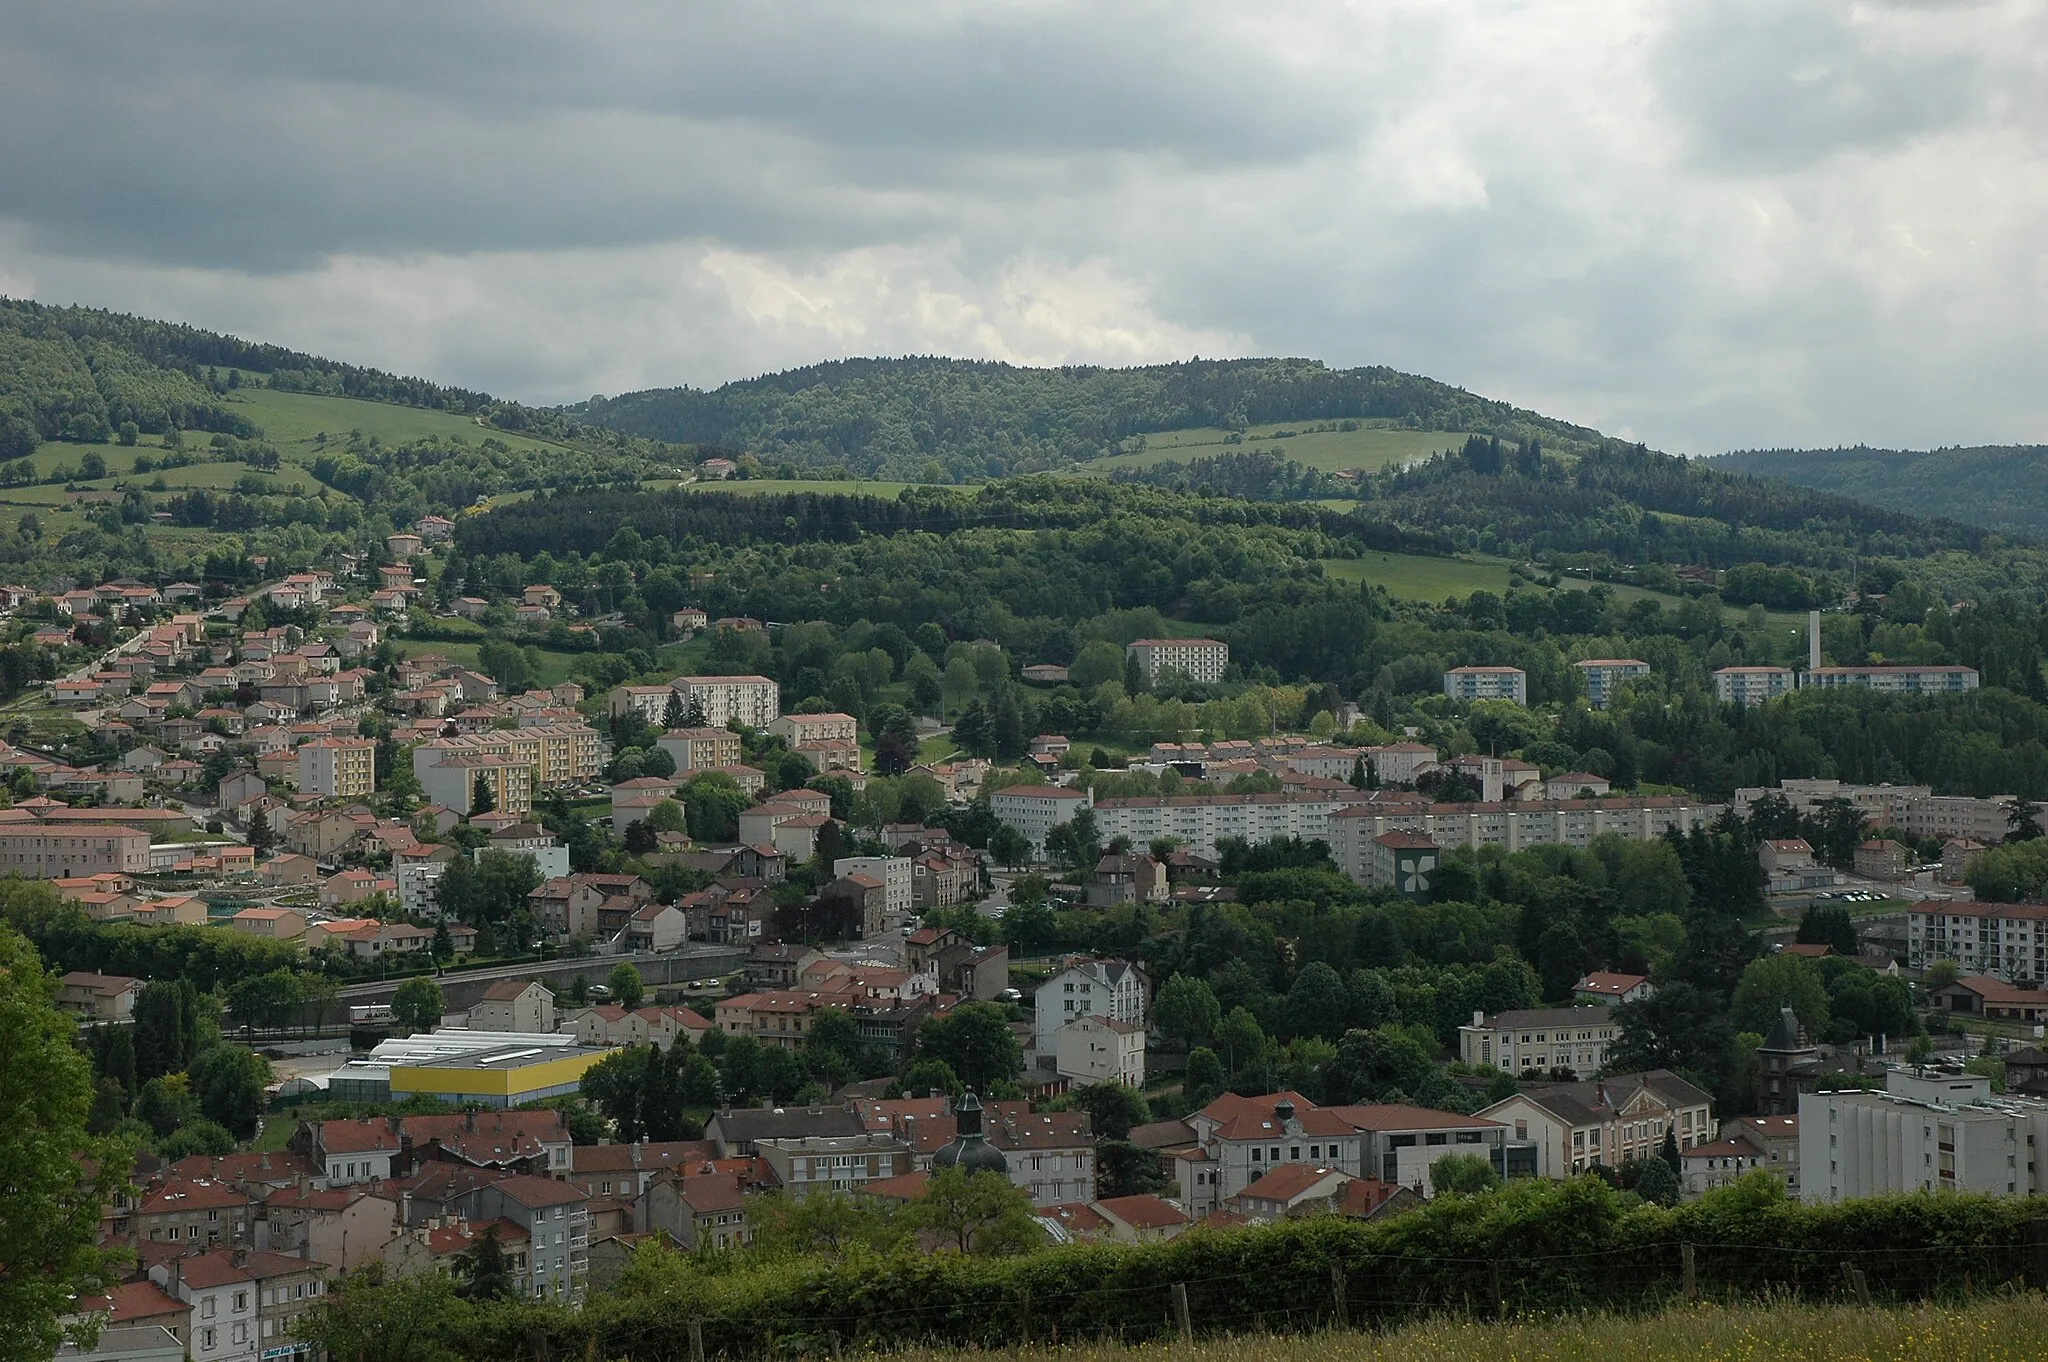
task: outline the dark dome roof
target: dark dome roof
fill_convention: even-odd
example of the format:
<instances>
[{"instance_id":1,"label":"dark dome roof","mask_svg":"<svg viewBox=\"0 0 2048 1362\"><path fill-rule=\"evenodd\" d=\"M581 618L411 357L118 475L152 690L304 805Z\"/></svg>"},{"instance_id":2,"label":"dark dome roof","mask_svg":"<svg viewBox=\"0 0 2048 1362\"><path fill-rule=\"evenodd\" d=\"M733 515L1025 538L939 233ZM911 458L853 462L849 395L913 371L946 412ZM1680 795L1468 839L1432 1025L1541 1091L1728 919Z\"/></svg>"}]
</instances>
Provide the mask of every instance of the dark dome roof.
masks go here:
<instances>
[{"instance_id":1,"label":"dark dome roof","mask_svg":"<svg viewBox=\"0 0 2048 1362\"><path fill-rule=\"evenodd\" d=\"M957 1166L970 1175L981 1172L1007 1173L1007 1160L1003 1153L988 1144L981 1129L982 1106L973 1092L969 1091L963 1097L956 1111L957 1126L956 1137L932 1156L934 1169Z\"/></svg>"}]
</instances>

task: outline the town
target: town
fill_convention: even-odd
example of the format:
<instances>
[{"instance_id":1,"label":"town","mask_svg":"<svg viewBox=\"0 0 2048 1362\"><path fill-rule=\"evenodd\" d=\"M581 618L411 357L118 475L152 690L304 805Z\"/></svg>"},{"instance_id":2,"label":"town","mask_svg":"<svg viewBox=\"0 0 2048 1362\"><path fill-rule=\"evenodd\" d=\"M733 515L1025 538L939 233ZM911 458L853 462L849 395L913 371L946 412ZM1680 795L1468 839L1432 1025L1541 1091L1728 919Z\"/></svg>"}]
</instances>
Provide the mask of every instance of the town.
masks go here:
<instances>
[{"instance_id":1,"label":"town","mask_svg":"<svg viewBox=\"0 0 2048 1362\"><path fill-rule=\"evenodd\" d=\"M132 1255L120 1281L76 1312L118 1331L164 1328L194 1360L313 1355L303 1318L353 1275L445 1279L573 1305L615 1289L643 1245L710 1254L791 1242L793 1207L812 1197L862 1205L929 1248L951 1178L992 1175L1009 1189L961 1239L1017 1249L1090 1242L1137 1245L1323 1215L1375 1222L1481 1186L1597 1175L1666 1205L1761 1176L1810 1203L1929 1189L2031 1196L2044 1188L1998 1150L2048 1134L2048 988L2043 909L1972 894L2042 823L2030 802L1811 778L1740 789L1725 803L1617 787L1607 775L1393 736L1341 699L1301 730L1248 738L1158 739L1113 759L1060 732L1021 734L1008 761L972 740L981 708L938 695L931 714L870 704L866 720L813 699L787 711L773 676L725 672L601 686L539 679L517 648L461 659L412 638L438 618L594 633L578 607L545 582L493 599L450 590L455 522L430 514L362 556L239 589L121 579L51 594L5 589L24 642L53 661L40 702L77 722L54 744L17 724L0 753L13 803L0 814L11 918L76 967L55 981L97 1075L97 1127L141 1136L141 1153L100 1209L100 1242ZM1731 983L1743 1025L1718 1054L1654 1040L1687 993L1648 914L1731 872L1765 945ZM1524 920L1585 874L1609 885L1616 926L1469 953L1397 944L1478 900L1518 901ZM1711 679L1722 704L1766 707L1813 688L1916 695L1973 691L1968 667L1822 667L1817 611L1807 669L1723 667ZM1221 686L1235 675L1225 641L1139 636L1114 655L1014 663L1017 685L1058 688L1091 666L1139 691ZM1235 956L1263 951L1246 899L1315 898L1333 927L1291 926L1308 957L1272 995ZM665 620L672 639L761 659L792 627L680 605ZM1468 663L1442 673L1442 701L1478 715L1530 706L1525 670ZM1637 658L1577 661L1584 707L1606 711L1654 674Z\"/></svg>"}]
</instances>

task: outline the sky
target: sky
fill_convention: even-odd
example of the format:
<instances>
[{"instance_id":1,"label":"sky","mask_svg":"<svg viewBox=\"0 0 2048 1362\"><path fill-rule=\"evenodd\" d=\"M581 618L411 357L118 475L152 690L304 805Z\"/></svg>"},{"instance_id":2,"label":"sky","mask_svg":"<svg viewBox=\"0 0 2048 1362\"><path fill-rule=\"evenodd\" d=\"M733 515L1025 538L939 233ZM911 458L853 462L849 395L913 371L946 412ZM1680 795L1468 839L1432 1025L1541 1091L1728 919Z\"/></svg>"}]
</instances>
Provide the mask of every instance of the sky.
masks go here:
<instances>
[{"instance_id":1,"label":"sky","mask_svg":"<svg viewBox=\"0 0 2048 1362\"><path fill-rule=\"evenodd\" d=\"M48 2L13 7L0 39L0 293L165 317L540 404L678 383L701 386L845 355L936 353L1034 363L1134 364L1199 356L1284 354L1405 369L1683 454L1753 447L2048 442L2048 4L2010 0L1483 0L1301 0L1273 6L1203 0L867 0L863 3L452 0L305 5L145 0L114 6Z\"/></svg>"}]
</instances>

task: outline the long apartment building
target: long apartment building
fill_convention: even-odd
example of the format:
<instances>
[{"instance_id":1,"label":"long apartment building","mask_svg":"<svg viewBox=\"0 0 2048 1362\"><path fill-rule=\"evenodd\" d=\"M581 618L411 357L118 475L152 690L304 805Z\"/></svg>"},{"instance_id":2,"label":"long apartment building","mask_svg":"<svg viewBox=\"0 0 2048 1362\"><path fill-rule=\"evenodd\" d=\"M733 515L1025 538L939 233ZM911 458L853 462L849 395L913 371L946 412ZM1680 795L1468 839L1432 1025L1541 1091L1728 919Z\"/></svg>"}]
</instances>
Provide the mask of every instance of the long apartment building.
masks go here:
<instances>
[{"instance_id":1,"label":"long apartment building","mask_svg":"<svg viewBox=\"0 0 2048 1362\"><path fill-rule=\"evenodd\" d=\"M1916 839L1965 839L1989 845L2004 840L2010 830L2010 817L2017 796L1935 795L1927 785L1854 785L1831 779L1784 780L1778 787L1742 787L1736 791L1736 813L1746 816L1757 800L1774 795L1784 799L1803 814L1833 800L1845 800L1861 812L1872 828L1896 828Z\"/></svg>"},{"instance_id":2,"label":"long apartment building","mask_svg":"<svg viewBox=\"0 0 2048 1362\"><path fill-rule=\"evenodd\" d=\"M1978 688L1980 680L1977 669L1958 665L1933 665L1899 666L1874 665L1811 668L1800 677L1800 689L1821 689L1859 687L1887 693L1918 695L1963 693Z\"/></svg>"},{"instance_id":3,"label":"long apartment building","mask_svg":"<svg viewBox=\"0 0 2048 1362\"><path fill-rule=\"evenodd\" d=\"M1684 832L1711 824L1721 808L1670 796L1635 797L1462 804L1354 804L1338 809L1329 817L1327 838L1338 866L1360 884L1370 883L1376 838L1394 831L1428 836L1439 848L1498 846L1510 852L1537 845L1560 844L1583 847L1600 835L1612 833L1631 840L1652 840L1672 829Z\"/></svg>"},{"instance_id":4,"label":"long apartment building","mask_svg":"<svg viewBox=\"0 0 2048 1362\"><path fill-rule=\"evenodd\" d=\"M1255 844L1282 837L1327 838L1332 814L1356 797L1356 793L1284 792L1256 794L1148 797L1098 800L1094 805L1097 829L1103 842L1125 835L1139 848L1158 838L1170 837L1195 855L1214 859L1220 841L1236 838Z\"/></svg>"},{"instance_id":5,"label":"long apartment building","mask_svg":"<svg viewBox=\"0 0 2048 1362\"><path fill-rule=\"evenodd\" d=\"M779 684L770 678L757 675L731 676L679 676L672 679L669 687L680 699L686 712L693 704L701 706L705 725L724 728L736 721L752 728L766 728L781 715Z\"/></svg>"},{"instance_id":6,"label":"long apartment building","mask_svg":"<svg viewBox=\"0 0 2048 1362\"><path fill-rule=\"evenodd\" d=\"M134 827L110 823L98 824L84 823L56 825L41 822L0 824L0 873L10 873L26 878L59 879L105 874L147 874L150 869L150 833ZM121 810L107 810L106 817L117 818Z\"/></svg>"},{"instance_id":7,"label":"long apartment building","mask_svg":"<svg viewBox=\"0 0 2048 1362\"><path fill-rule=\"evenodd\" d=\"M2012 904L1965 901L1926 900L1915 904L1907 911L1907 965L1919 971L1942 959L1952 960L1963 977L1989 975L2006 980L2048 980L2048 904Z\"/></svg>"},{"instance_id":8,"label":"long apartment building","mask_svg":"<svg viewBox=\"0 0 2048 1362\"><path fill-rule=\"evenodd\" d=\"M414 750L414 771L429 802L439 804L465 816L478 809L478 789L489 791L490 806L495 812L521 814L532 809L535 770L524 757L467 748L452 739L417 745Z\"/></svg>"},{"instance_id":9,"label":"long apartment building","mask_svg":"<svg viewBox=\"0 0 2048 1362\"><path fill-rule=\"evenodd\" d=\"M1791 693L1795 688L1795 674L1787 667L1757 665L1753 666L1733 666L1719 669L1713 675L1716 698L1725 703L1735 703L1747 707L1757 707L1779 696Z\"/></svg>"},{"instance_id":10,"label":"long apartment building","mask_svg":"<svg viewBox=\"0 0 2048 1362\"><path fill-rule=\"evenodd\" d=\"M702 727L674 729L664 733L658 740L658 746L675 760L677 772L692 772L738 765L742 759L742 741L737 733L725 728Z\"/></svg>"},{"instance_id":11,"label":"long apartment building","mask_svg":"<svg viewBox=\"0 0 2048 1362\"><path fill-rule=\"evenodd\" d=\"M1196 682L1214 684L1222 680L1229 661L1229 649L1227 643L1207 638L1161 638L1134 640L1125 651L1149 681L1156 681L1164 674L1180 674Z\"/></svg>"},{"instance_id":12,"label":"long apartment building","mask_svg":"<svg viewBox=\"0 0 2048 1362\"><path fill-rule=\"evenodd\" d=\"M413 752L416 775L422 764L421 752L440 754L460 751L508 758L530 767L532 787L537 790L557 788L584 783L594 778L602 767L602 740L597 731L579 721L536 724L513 729L491 729L418 743ZM428 762L439 760L439 756L429 756Z\"/></svg>"}]
</instances>

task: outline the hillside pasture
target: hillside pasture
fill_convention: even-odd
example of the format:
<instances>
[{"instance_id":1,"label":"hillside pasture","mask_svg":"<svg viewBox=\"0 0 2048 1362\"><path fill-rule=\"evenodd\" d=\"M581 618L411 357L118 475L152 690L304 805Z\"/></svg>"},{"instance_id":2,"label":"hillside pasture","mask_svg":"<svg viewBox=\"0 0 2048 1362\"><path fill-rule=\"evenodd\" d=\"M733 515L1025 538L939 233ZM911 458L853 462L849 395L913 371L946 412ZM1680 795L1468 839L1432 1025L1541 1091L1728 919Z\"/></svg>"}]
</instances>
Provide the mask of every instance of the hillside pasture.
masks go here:
<instances>
[{"instance_id":1,"label":"hillside pasture","mask_svg":"<svg viewBox=\"0 0 2048 1362\"><path fill-rule=\"evenodd\" d=\"M1229 433L1213 427L1148 434L1143 451L1095 459L1079 466L1086 471L1106 473L1122 468L1140 468L1171 461L1183 462L1230 453L1272 453L1322 471L1371 470L1412 462L1463 445L1466 434L1362 426L1355 430L1309 430L1298 424L1250 428L1241 443L1225 443ZM1274 438L1276 431L1296 431L1287 438Z\"/></svg>"},{"instance_id":2,"label":"hillside pasture","mask_svg":"<svg viewBox=\"0 0 2048 1362\"><path fill-rule=\"evenodd\" d=\"M330 444L344 443L353 430L390 446L431 438L460 439L476 445L491 437L515 448L543 449L560 447L548 441L479 424L474 418L447 412L358 399L278 391L259 387L244 387L228 394L227 402L263 429L268 439L284 453L308 459L320 449L316 438L324 432Z\"/></svg>"},{"instance_id":3,"label":"hillside pasture","mask_svg":"<svg viewBox=\"0 0 2048 1362\"><path fill-rule=\"evenodd\" d=\"M1375 552L1359 558L1322 560L1325 575L1334 580L1350 582L1362 581L1384 588L1391 596L1402 599L1438 602L1483 590L1505 595L1509 584L1508 564L1503 560L1444 558L1388 552Z\"/></svg>"}]
</instances>

